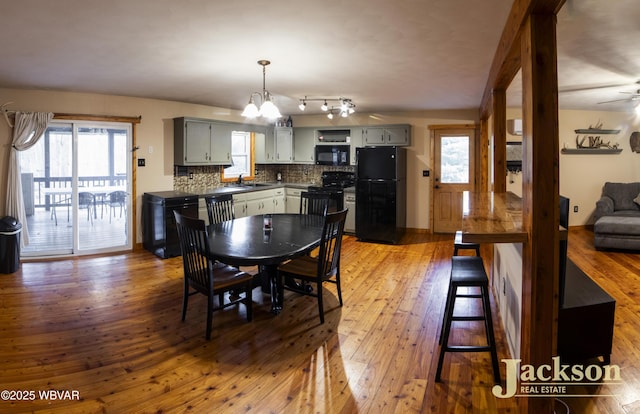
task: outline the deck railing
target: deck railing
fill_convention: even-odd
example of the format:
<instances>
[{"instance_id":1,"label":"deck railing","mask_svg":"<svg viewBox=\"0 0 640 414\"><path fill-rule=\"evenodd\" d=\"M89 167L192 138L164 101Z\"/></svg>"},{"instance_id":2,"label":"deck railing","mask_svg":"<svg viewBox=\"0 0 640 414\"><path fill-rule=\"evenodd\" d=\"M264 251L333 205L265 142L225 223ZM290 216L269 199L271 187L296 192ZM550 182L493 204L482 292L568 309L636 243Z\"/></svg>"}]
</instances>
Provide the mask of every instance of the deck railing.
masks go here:
<instances>
[{"instance_id":1,"label":"deck railing","mask_svg":"<svg viewBox=\"0 0 640 414\"><path fill-rule=\"evenodd\" d=\"M52 204L61 205L67 205L70 201L69 197L62 194L46 194L46 189L67 188L72 188L72 177L32 177L23 173L23 190L25 202L25 208L28 215L30 207L44 207L47 211ZM78 183L79 187L90 189L109 186L126 186L127 180L125 175L117 175L115 176L87 176L78 178ZM29 194L29 187L32 186L32 193ZM32 200L30 203L26 200Z\"/></svg>"}]
</instances>

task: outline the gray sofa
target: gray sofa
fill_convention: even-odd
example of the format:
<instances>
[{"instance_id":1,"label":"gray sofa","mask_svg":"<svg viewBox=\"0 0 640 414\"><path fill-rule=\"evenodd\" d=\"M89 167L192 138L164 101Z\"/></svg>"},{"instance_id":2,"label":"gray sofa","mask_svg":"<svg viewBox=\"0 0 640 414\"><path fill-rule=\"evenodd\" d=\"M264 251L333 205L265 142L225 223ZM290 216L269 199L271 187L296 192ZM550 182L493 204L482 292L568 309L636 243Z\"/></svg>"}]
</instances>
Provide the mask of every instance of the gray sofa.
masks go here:
<instances>
[{"instance_id":1,"label":"gray sofa","mask_svg":"<svg viewBox=\"0 0 640 414\"><path fill-rule=\"evenodd\" d=\"M594 244L597 249L615 249L640 250L640 182L626 183L619 183L605 182L601 197L596 203L596 209L594 215Z\"/></svg>"}]
</instances>

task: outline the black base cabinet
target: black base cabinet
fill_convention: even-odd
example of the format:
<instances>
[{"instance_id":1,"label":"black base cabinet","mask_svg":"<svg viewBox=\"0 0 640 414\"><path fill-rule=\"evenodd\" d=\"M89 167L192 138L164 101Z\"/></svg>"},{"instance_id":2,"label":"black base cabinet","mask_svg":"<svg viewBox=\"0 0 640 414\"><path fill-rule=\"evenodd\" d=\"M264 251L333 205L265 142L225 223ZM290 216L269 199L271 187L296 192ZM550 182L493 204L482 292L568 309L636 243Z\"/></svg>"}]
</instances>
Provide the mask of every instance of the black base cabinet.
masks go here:
<instances>
[{"instance_id":1,"label":"black base cabinet","mask_svg":"<svg viewBox=\"0 0 640 414\"><path fill-rule=\"evenodd\" d=\"M601 288L570 260L567 260L564 299L558 315L558 354L564 362L581 362L593 358L602 357L605 364L609 364L613 337L615 306L615 300Z\"/></svg>"},{"instance_id":2,"label":"black base cabinet","mask_svg":"<svg viewBox=\"0 0 640 414\"><path fill-rule=\"evenodd\" d=\"M164 258L179 256L181 253L175 219L173 211L178 210L181 214L191 217L198 218L198 196L190 193L175 191L166 191L162 192L143 193L142 223L143 245L145 249L155 254L159 257Z\"/></svg>"}]
</instances>

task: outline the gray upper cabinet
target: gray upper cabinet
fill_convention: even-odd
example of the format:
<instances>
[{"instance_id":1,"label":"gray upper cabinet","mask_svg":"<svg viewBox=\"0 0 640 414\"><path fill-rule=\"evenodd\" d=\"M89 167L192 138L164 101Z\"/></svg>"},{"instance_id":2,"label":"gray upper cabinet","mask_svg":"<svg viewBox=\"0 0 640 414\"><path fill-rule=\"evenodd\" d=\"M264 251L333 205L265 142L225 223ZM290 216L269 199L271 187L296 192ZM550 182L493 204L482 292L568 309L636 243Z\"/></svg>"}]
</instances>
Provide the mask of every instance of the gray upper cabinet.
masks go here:
<instances>
[{"instance_id":1,"label":"gray upper cabinet","mask_svg":"<svg viewBox=\"0 0 640 414\"><path fill-rule=\"evenodd\" d=\"M265 132L256 132L255 137L255 164L267 164L266 143L266 136Z\"/></svg>"},{"instance_id":2,"label":"gray upper cabinet","mask_svg":"<svg viewBox=\"0 0 640 414\"><path fill-rule=\"evenodd\" d=\"M174 165L226 165L230 163L231 157L231 136L232 126L198 119L180 118L174 118Z\"/></svg>"},{"instance_id":3,"label":"gray upper cabinet","mask_svg":"<svg viewBox=\"0 0 640 414\"><path fill-rule=\"evenodd\" d=\"M410 125L388 125L386 126L379 126L367 127L363 130L364 144L367 145L387 145L406 146L410 145L411 127Z\"/></svg>"},{"instance_id":4,"label":"gray upper cabinet","mask_svg":"<svg viewBox=\"0 0 640 414\"><path fill-rule=\"evenodd\" d=\"M294 128L294 162L296 163L315 164L315 128L311 127L301 127L297 128Z\"/></svg>"},{"instance_id":5,"label":"gray upper cabinet","mask_svg":"<svg viewBox=\"0 0 640 414\"><path fill-rule=\"evenodd\" d=\"M212 144L213 148L211 160L211 164L229 165L231 161L232 133L235 130L239 130L235 125L222 123L211 123L212 133Z\"/></svg>"},{"instance_id":6,"label":"gray upper cabinet","mask_svg":"<svg viewBox=\"0 0 640 414\"><path fill-rule=\"evenodd\" d=\"M356 147L363 147L363 137L364 129L360 127L351 127L350 142L350 165L356 165Z\"/></svg>"},{"instance_id":7,"label":"gray upper cabinet","mask_svg":"<svg viewBox=\"0 0 640 414\"><path fill-rule=\"evenodd\" d=\"M208 164L211 152L210 126L209 122L193 121L187 121L183 118L174 119L174 165L197 165ZM191 138L186 139L187 135Z\"/></svg>"},{"instance_id":8,"label":"gray upper cabinet","mask_svg":"<svg viewBox=\"0 0 640 414\"><path fill-rule=\"evenodd\" d=\"M273 162L278 163L289 163L293 162L293 129L290 127L276 127L274 132L275 138L275 158Z\"/></svg>"},{"instance_id":9,"label":"gray upper cabinet","mask_svg":"<svg viewBox=\"0 0 640 414\"><path fill-rule=\"evenodd\" d=\"M267 128L265 139L265 144L264 163L276 163L276 154L275 133L275 129L272 125Z\"/></svg>"}]
</instances>

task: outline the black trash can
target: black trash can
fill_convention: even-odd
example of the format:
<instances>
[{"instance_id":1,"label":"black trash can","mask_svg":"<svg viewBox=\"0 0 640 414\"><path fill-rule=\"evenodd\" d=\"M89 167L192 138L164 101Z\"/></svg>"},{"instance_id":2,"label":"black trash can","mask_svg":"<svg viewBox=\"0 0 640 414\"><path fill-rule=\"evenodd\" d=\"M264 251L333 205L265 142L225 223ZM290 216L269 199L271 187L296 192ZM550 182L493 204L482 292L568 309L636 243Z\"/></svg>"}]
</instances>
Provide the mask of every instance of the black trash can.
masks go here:
<instances>
[{"instance_id":1,"label":"black trash can","mask_svg":"<svg viewBox=\"0 0 640 414\"><path fill-rule=\"evenodd\" d=\"M5 216L0 221L0 273L8 274L16 272L19 268L20 264L20 234L22 229L22 225L16 218L9 216Z\"/></svg>"}]
</instances>

